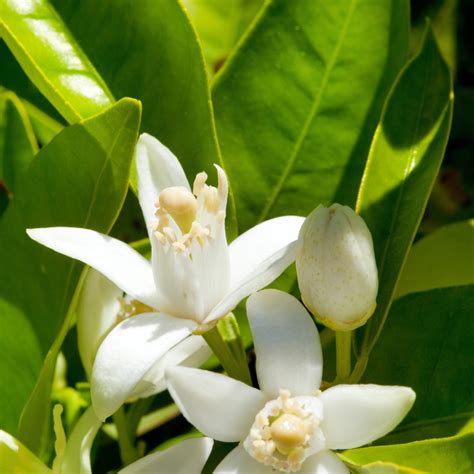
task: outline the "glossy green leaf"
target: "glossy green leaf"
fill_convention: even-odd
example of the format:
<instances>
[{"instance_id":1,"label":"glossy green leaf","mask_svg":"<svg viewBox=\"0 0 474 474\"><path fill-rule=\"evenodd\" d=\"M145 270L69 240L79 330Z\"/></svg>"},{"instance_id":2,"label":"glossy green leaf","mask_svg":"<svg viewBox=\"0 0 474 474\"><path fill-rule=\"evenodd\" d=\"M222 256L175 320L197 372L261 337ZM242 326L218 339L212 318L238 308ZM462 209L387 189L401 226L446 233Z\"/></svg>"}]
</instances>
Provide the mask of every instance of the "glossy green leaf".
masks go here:
<instances>
[{"instance_id":1,"label":"glossy green leaf","mask_svg":"<svg viewBox=\"0 0 474 474\"><path fill-rule=\"evenodd\" d=\"M0 360L0 378L2 385L0 392L0 428L12 434L16 434L18 421L22 410L35 384L38 373L41 367L43 357L40 348L39 343L30 323L23 313L0 297L0 346L3 354ZM0 468L0 472L5 472Z\"/></svg>"},{"instance_id":2,"label":"glossy green leaf","mask_svg":"<svg viewBox=\"0 0 474 474\"><path fill-rule=\"evenodd\" d=\"M474 219L466 221L455 223L440 228L415 243L411 249L401 275L396 291L395 299L407 294L437 288L466 285L474 283Z\"/></svg>"},{"instance_id":3,"label":"glossy green leaf","mask_svg":"<svg viewBox=\"0 0 474 474\"><path fill-rule=\"evenodd\" d=\"M31 123L24 107L20 100L11 92L6 91L0 94L0 179L6 187L9 194L14 195L17 190L19 180L25 172L32 161L34 156L38 150L38 145L35 138Z\"/></svg>"},{"instance_id":4,"label":"glossy green leaf","mask_svg":"<svg viewBox=\"0 0 474 474\"><path fill-rule=\"evenodd\" d=\"M474 385L472 375L474 371L474 347L472 343L474 304L474 284L460 287L439 289L406 296L395 302L383 331L370 357L367 369L362 380L365 383L375 383L385 385L403 385L412 387L417 395L415 405L397 429L379 442L383 444L398 443L428 438L451 436L459 432L474 415L474 400L472 396Z\"/></svg>"},{"instance_id":5,"label":"glossy green leaf","mask_svg":"<svg viewBox=\"0 0 474 474\"><path fill-rule=\"evenodd\" d=\"M472 474L474 467L474 432L467 435L437 439L433 439L398 445L371 447L345 451L341 457L345 460L359 464L364 464L379 461L388 462L429 472L431 474Z\"/></svg>"},{"instance_id":6,"label":"glossy green leaf","mask_svg":"<svg viewBox=\"0 0 474 474\"><path fill-rule=\"evenodd\" d=\"M63 124L59 122L32 104L25 100L23 100L23 105L28 114L30 120L35 134L42 147L46 145L64 128Z\"/></svg>"},{"instance_id":7,"label":"glossy green leaf","mask_svg":"<svg viewBox=\"0 0 474 474\"><path fill-rule=\"evenodd\" d=\"M25 228L44 227L58 225L85 227L108 233L117 216L124 199L128 184L129 172L139 126L140 108L138 102L131 99L124 99L104 113L66 129L42 149L19 184L20 190L10 204L0 223L0 301L6 301L29 319L37 334L44 354L54 344L48 355L39 382L23 416L19 434L20 440L36 453L40 453L45 417L49 417L49 400L51 379L58 350L70 324L71 302L83 267L73 260L57 254L29 239L25 232ZM7 309L0 316L4 320ZM11 278L19 274L22 278Z\"/></svg>"},{"instance_id":8,"label":"glossy green leaf","mask_svg":"<svg viewBox=\"0 0 474 474\"><path fill-rule=\"evenodd\" d=\"M421 471L417 469L409 468L392 463L376 461L371 463L365 464L362 466L349 465L355 474L427 474L426 471Z\"/></svg>"},{"instance_id":9,"label":"glossy green leaf","mask_svg":"<svg viewBox=\"0 0 474 474\"><path fill-rule=\"evenodd\" d=\"M408 2L396 0L371 1L367 0L345 0L334 2L323 0L272 0L267 6L243 42L216 79L213 90L217 129L224 160L234 187L240 230L245 230L259 221L282 214L307 214L320 203L334 201L354 205L371 139L379 118L385 96L407 58L408 42Z\"/></svg>"},{"instance_id":10,"label":"glossy green leaf","mask_svg":"<svg viewBox=\"0 0 474 474\"><path fill-rule=\"evenodd\" d=\"M18 0L5 0L0 3L0 34L30 79L67 120L72 123L101 111L113 102L113 97L105 84L55 11L47 0L26 1Z\"/></svg>"},{"instance_id":11,"label":"glossy green leaf","mask_svg":"<svg viewBox=\"0 0 474 474\"><path fill-rule=\"evenodd\" d=\"M443 157L451 124L452 110L452 85L449 69L442 58L430 28L428 28L420 53L407 66L399 78L388 99L381 122L376 131L358 197L356 209L365 220L373 236L380 283L376 311L363 329L364 333L363 356L367 355L380 333L387 315L401 270L417 230Z\"/></svg>"},{"instance_id":12,"label":"glossy green leaf","mask_svg":"<svg viewBox=\"0 0 474 474\"><path fill-rule=\"evenodd\" d=\"M224 2L220 0L182 0L187 11L197 32L202 45L203 52L207 65L208 73L211 77L222 65L263 4L263 0L228 0Z\"/></svg>"}]
</instances>

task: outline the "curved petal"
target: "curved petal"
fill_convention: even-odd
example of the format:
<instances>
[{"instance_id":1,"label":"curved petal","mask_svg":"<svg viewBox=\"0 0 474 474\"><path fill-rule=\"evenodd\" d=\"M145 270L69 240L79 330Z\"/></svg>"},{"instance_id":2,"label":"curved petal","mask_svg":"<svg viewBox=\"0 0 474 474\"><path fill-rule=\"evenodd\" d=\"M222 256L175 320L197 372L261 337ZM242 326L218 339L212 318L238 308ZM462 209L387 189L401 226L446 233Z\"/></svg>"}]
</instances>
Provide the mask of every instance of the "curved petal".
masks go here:
<instances>
[{"instance_id":1,"label":"curved petal","mask_svg":"<svg viewBox=\"0 0 474 474\"><path fill-rule=\"evenodd\" d=\"M216 440L227 442L239 441L246 437L257 413L263 406L266 398L262 392L243 383L223 375L198 369L179 367L174 367L166 369L166 378L170 393L186 419L200 431Z\"/></svg>"},{"instance_id":2,"label":"curved petal","mask_svg":"<svg viewBox=\"0 0 474 474\"><path fill-rule=\"evenodd\" d=\"M350 472L346 466L338 457L338 456L330 451L324 451L322 452L310 457L304 463L299 473L304 474L349 474Z\"/></svg>"},{"instance_id":3,"label":"curved petal","mask_svg":"<svg viewBox=\"0 0 474 474\"><path fill-rule=\"evenodd\" d=\"M326 438L327 448L332 449L344 449L355 448L371 442L388 433L395 428L410 410L415 400L415 393L411 388L399 386L357 385L339 385L324 391L321 395L324 416L321 426Z\"/></svg>"},{"instance_id":4,"label":"curved petal","mask_svg":"<svg viewBox=\"0 0 474 474\"><path fill-rule=\"evenodd\" d=\"M241 301L251 294L265 287L277 278L290 264L294 262L299 246L299 242L295 241L273 254L253 269L253 272L246 275L247 280L243 280L236 286L232 287L225 297L216 305L204 321L205 323L209 323L225 315L234 309L238 304Z\"/></svg>"},{"instance_id":5,"label":"curved petal","mask_svg":"<svg viewBox=\"0 0 474 474\"><path fill-rule=\"evenodd\" d=\"M180 319L161 313L144 313L125 320L114 328L104 340L97 353L92 371L91 390L92 403L97 416L103 420L115 412L130 396L137 385L149 370L165 353L190 334L197 324L193 321Z\"/></svg>"},{"instance_id":6,"label":"curved petal","mask_svg":"<svg viewBox=\"0 0 474 474\"><path fill-rule=\"evenodd\" d=\"M202 336L191 335L179 343L171 349L147 372L134 391L132 396L141 397L146 397L166 390L165 368L180 365L188 367L198 367L208 360L213 353Z\"/></svg>"},{"instance_id":7,"label":"curved petal","mask_svg":"<svg viewBox=\"0 0 474 474\"><path fill-rule=\"evenodd\" d=\"M120 310L120 298L123 293L116 285L94 269L90 269L87 274L78 304L77 311L77 329L79 354L89 380L96 353L102 341L106 335L117 323L117 316Z\"/></svg>"},{"instance_id":8,"label":"curved petal","mask_svg":"<svg viewBox=\"0 0 474 474\"><path fill-rule=\"evenodd\" d=\"M320 385L322 373L322 354L318 331L311 317L301 303L294 297L284 292L277 290L263 290L251 296L247 301L247 313L255 345L257 375L260 388L269 398L278 398L280 389L288 389L293 396L314 394Z\"/></svg>"},{"instance_id":9,"label":"curved petal","mask_svg":"<svg viewBox=\"0 0 474 474\"><path fill-rule=\"evenodd\" d=\"M196 438L188 439L163 451L161 451L150 454L119 471L119 474L162 473L185 474L200 474L210 454L213 444L213 439L202 437Z\"/></svg>"},{"instance_id":10,"label":"curved petal","mask_svg":"<svg viewBox=\"0 0 474 474\"><path fill-rule=\"evenodd\" d=\"M92 407L89 407L77 422L67 442L64 457L61 463L61 472L67 473L74 472L78 472L82 474L89 474L92 472L90 456L90 451L95 437L102 423L97 417Z\"/></svg>"},{"instance_id":11,"label":"curved petal","mask_svg":"<svg viewBox=\"0 0 474 474\"><path fill-rule=\"evenodd\" d=\"M229 245L229 249L231 265L231 286L234 287L240 286L242 282L249 280L258 268L271 256L285 247L292 242L298 239L298 235L305 218L297 216L282 216L261 223L250 229L238 237Z\"/></svg>"},{"instance_id":12,"label":"curved petal","mask_svg":"<svg viewBox=\"0 0 474 474\"><path fill-rule=\"evenodd\" d=\"M151 227L156 219L155 214L155 203L161 191L166 188L172 186L182 186L189 190L191 189L183 169L178 160L170 150L154 137L148 134L144 133L139 138L136 148L136 161L138 185L138 195L140 204L148 230L151 231Z\"/></svg>"},{"instance_id":13,"label":"curved petal","mask_svg":"<svg viewBox=\"0 0 474 474\"><path fill-rule=\"evenodd\" d=\"M27 229L27 233L32 239L57 252L78 260L89 265L104 275L126 293L132 297L152 307L156 307L158 299L150 263L128 245L116 239L92 230L80 228L66 227Z\"/></svg>"},{"instance_id":14,"label":"curved petal","mask_svg":"<svg viewBox=\"0 0 474 474\"><path fill-rule=\"evenodd\" d=\"M268 474L275 473L272 467L266 466L252 458L243 447L239 445L230 452L221 462L214 471L214 474L251 474L249 473Z\"/></svg>"}]
</instances>

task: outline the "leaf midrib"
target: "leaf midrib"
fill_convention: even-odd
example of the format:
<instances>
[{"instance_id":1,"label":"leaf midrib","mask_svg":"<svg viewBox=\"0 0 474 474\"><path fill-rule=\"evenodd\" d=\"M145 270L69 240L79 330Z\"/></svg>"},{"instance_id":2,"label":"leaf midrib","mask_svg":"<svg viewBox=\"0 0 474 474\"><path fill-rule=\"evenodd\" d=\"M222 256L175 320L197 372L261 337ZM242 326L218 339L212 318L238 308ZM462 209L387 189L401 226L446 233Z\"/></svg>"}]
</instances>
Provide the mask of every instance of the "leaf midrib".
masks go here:
<instances>
[{"instance_id":1,"label":"leaf midrib","mask_svg":"<svg viewBox=\"0 0 474 474\"><path fill-rule=\"evenodd\" d=\"M293 151L281 176L270 198L258 218L257 223L262 222L267 216L275 204L281 192L285 182L294 166L296 162L311 125L316 118L323 95L328 85L330 76L336 63L339 53L346 36L358 0L353 0L348 11L347 17L342 28L338 39L324 73L319 90L314 99L307 118L295 144Z\"/></svg>"}]
</instances>

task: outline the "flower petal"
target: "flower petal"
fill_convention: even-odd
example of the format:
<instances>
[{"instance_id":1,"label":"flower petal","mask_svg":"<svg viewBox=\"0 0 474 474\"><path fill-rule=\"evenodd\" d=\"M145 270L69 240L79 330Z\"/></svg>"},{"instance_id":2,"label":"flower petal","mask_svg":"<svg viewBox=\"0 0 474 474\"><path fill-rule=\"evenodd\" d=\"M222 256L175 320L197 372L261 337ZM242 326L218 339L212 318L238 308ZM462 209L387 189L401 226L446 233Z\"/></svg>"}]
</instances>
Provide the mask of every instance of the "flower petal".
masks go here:
<instances>
[{"instance_id":1,"label":"flower petal","mask_svg":"<svg viewBox=\"0 0 474 474\"><path fill-rule=\"evenodd\" d=\"M262 392L243 383L223 375L198 369L179 367L174 367L166 369L166 377L170 393L186 419L200 431L216 440L227 442L239 441L246 437L257 413L263 406L266 398Z\"/></svg>"},{"instance_id":2,"label":"flower petal","mask_svg":"<svg viewBox=\"0 0 474 474\"><path fill-rule=\"evenodd\" d=\"M77 422L67 442L64 457L61 463L61 472L67 473L70 472L79 472L82 474L89 474L92 472L90 456L90 451L95 437L102 423L97 417L92 407L89 407Z\"/></svg>"},{"instance_id":3,"label":"flower petal","mask_svg":"<svg viewBox=\"0 0 474 474\"><path fill-rule=\"evenodd\" d=\"M346 466L338 457L338 456L330 451L323 451L307 459L299 472L301 474L349 474L350 472Z\"/></svg>"},{"instance_id":4,"label":"flower petal","mask_svg":"<svg viewBox=\"0 0 474 474\"><path fill-rule=\"evenodd\" d=\"M263 263L271 256L285 247L292 242L298 239L298 235L305 218L297 216L283 216L268 220L255 226L238 237L229 245L229 249L231 265L231 287L240 286L242 282L247 281Z\"/></svg>"},{"instance_id":5,"label":"flower petal","mask_svg":"<svg viewBox=\"0 0 474 474\"><path fill-rule=\"evenodd\" d=\"M277 290L263 290L251 296L247 301L247 313L255 344L257 376L260 388L269 398L278 398L280 389L288 389L293 396L314 394L320 385L322 373L322 354L318 331L311 317L301 303L294 297L284 292Z\"/></svg>"},{"instance_id":6,"label":"flower petal","mask_svg":"<svg viewBox=\"0 0 474 474\"><path fill-rule=\"evenodd\" d=\"M268 474L275 473L272 467L266 466L252 458L240 444L230 452L221 462L214 471L214 474L251 474L249 473Z\"/></svg>"},{"instance_id":7,"label":"flower petal","mask_svg":"<svg viewBox=\"0 0 474 474\"><path fill-rule=\"evenodd\" d=\"M249 273L245 276L248 280L243 280L238 284L230 289L226 296L216 305L204 321L205 323L209 323L225 315L234 309L238 304L241 301L251 294L265 287L273 281L295 260L299 245L298 241L294 241L276 252L262 262Z\"/></svg>"},{"instance_id":8,"label":"flower petal","mask_svg":"<svg viewBox=\"0 0 474 474\"><path fill-rule=\"evenodd\" d=\"M171 349L147 372L134 391L132 396L145 397L164 391L167 387L165 377L165 368L180 365L188 367L198 367L208 360L213 353L202 336L191 335L179 343Z\"/></svg>"},{"instance_id":9,"label":"flower petal","mask_svg":"<svg viewBox=\"0 0 474 474\"><path fill-rule=\"evenodd\" d=\"M186 474L200 474L210 454L213 444L213 439L202 437L196 438L188 439L163 451L161 451L150 454L119 471L119 474L135 474L156 472L161 473Z\"/></svg>"},{"instance_id":10,"label":"flower petal","mask_svg":"<svg viewBox=\"0 0 474 474\"><path fill-rule=\"evenodd\" d=\"M77 308L77 320L78 344L80 356L87 375L89 380L96 353L102 341L106 335L117 323L117 316L120 310L120 298L123 293L118 287L100 273L93 269L90 269L87 274Z\"/></svg>"},{"instance_id":11,"label":"flower petal","mask_svg":"<svg viewBox=\"0 0 474 474\"><path fill-rule=\"evenodd\" d=\"M155 203L161 191L167 187L176 186L182 186L189 190L191 189L181 164L171 151L158 140L154 137L148 134L144 133L139 138L136 148L136 161L138 184L138 195L140 204L148 230L151 231L151 227L156 220L155 213Z\"/></svg>"},{"instance_id":12,"label":"flower petal","mask_svg":"<svg viewBox=\"0 0 474 474\"><path fill-rule=\"evenodd\" d=\"M324 417L321 427L326 438L327 448L332 449L344 449L355 448L371 442L388 433L395 428L410 410L415 400L415 393L411 388L399 386L357 385L339 385L324 391L321 395Z\"/></svg>"},{"instance_id":13,"label":"flower petal","mask_svg":"<svg viewBox=\"0 0 474 474\"><path fill-rule=\"evenodd\" d=\"M125 320L114 328L104 340L97 353L92 371L91 392L93 407L98 417L103 420L115 412L130 396L137 385L149 370L165 353L190 334L197 324L192 321L180 319L161 313L144 313Z\"/></svg>"},{"instance_id":14,"label":"flower petal","mask_svg":"<svg viewBox=\"0 0 474 474\"><path fill-rule=\"evenodd\" d=\"M128 245L116 239L92 230L80 228L66 227L44 228L28 229L27 233L32 239L57 252L78 260L91 266L104 275L126 293L132 297L155 308L158 300L150 263Z\"/></svg>"}]
</instances>

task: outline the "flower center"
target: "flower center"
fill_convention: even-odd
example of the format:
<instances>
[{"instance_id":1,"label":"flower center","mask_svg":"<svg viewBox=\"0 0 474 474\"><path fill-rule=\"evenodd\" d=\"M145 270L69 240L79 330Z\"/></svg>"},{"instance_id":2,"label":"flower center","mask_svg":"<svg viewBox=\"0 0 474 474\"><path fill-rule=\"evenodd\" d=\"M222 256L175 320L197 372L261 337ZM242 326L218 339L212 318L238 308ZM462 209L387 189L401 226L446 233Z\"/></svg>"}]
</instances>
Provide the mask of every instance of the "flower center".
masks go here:
<instances>
[{"instance_id":1,"label":"flower center","mask_svg":"<svg viewBox=\"0 0 474 474\"><path fill-rule=\"evenodd\" d=\"M249 435L244 442L244 447L251 456L263 464L284 472L299 470L303 462L307 457L320 451L324 446L324 437L319 426L322 416L322 405L319 399L315 397L292 397L289 391L280 389L280 396L276 399L269 402L264 407L257 415Z\"/></svg>"},{"instance_id":2,"label":"flower center","mask_svg":"<svg viewBox=\"0 0 474 474\"><path fill-rule=\"evenodd\" d=\"M180 228L183 233L185 233L189 231L196 216L197 206L197 201L193 194L185 188L180 186L176 186L166 188L159 194L158 205L164 212L169 214Z\"/></svg>"}]
</instances>

